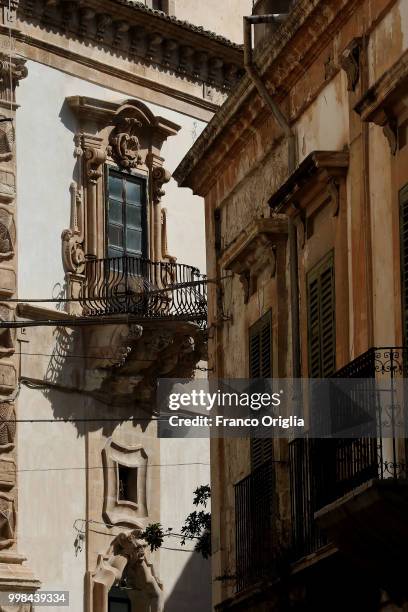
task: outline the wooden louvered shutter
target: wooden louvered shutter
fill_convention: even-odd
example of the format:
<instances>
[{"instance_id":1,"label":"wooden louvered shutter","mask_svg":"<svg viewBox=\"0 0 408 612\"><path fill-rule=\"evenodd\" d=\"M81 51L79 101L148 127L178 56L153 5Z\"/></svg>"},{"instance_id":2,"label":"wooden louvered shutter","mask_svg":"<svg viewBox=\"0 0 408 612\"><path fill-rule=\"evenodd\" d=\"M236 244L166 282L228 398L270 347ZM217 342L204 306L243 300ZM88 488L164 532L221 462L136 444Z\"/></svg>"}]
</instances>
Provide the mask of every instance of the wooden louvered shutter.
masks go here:
<instances>
[{"instance_id":1,"label":"wooden louvered shutter","mask_svg":"<svg viewBox=\"0 0 408 612\"><path fill-rule=\"evenodd\" d=\"M250 378L272 378L272 330L271 311L269 311L250 328L249 337L249 370ZM272 439L262 438L251 438L251 469L255 470L268 460L272 459Z\"/></svg>"},{"instance_id":2,"label":"wooden louvered shutter","mask_svg":"<svg viewBox=\"0 0 408 612\"><path fill-rule=\"evenodd\" d=\"M408 184L400 191L400 246L401 268L401 288L402 310L403 340L404 346L408 341Z\"/></svg>"},{"instance_id":3,"label":"wooden louvered shutter","mask_svg":"<svg viewBox=\"0 0 408 612\"><path fill-rule=\"evenodd\" d=\"M271 311L269 311L251 327L249 333L250 337L249 342L249 372L250 378L270 378L272 375L272 359L271 316Z\"/></svg>"},{"instance_id":4,"label":"wooden louvered shutter","mask_svg":"<svg viewBox=\"0 0 408 612\"><path fill-rule=\"evenodd\" d=\"M323 378L331 376L335 371L336 364L335 359L336 350L335 329L335 290L333 253L330 253L326 258L310 271L307 277L308 336L309 370L309 376L313 378Z\"/></svg>"}]
</instances>

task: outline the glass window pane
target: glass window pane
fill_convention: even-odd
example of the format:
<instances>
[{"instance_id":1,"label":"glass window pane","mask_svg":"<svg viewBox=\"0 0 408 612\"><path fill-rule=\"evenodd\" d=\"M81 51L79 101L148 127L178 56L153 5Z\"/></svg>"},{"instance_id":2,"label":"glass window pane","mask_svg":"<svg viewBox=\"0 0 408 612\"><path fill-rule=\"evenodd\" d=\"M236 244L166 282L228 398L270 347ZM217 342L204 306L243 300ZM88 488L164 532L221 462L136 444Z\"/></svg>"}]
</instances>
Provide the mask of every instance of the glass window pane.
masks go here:
<instances>
[{"instance_id":1,"label":"glass window pane","mask_svg":"<svg viewBox=\"0 0 408 612\"><path fill-rule=\"evenodd\" d=\"M124 250L122 248L109 246L108 249L108 258L122 258L124 254ZM116 263L111 263L110 269L112 269L116 271L121 271L122 267L121 263L114 262Z\"/></svg>"},{"instance_id":2,"label":"glass window pane","mask_svg":"<svg viewBox=\"0 0 408 612\"><path fill-rule=\"evenodd\" d=\"M140 206L129 206L128 204L126 214L126 222L127 226L136 227L142 229L142 210Z\"/></svg>"},{"instance_id":3,"label":"glass window pane","mask_svg":"<svg viewBox=\"0 0 408 612\"><path fill-rule=\"evenodd\" d=\"M126 250L131 251L142 253L142 232L139 230L128 228L126 228Z\"/></svg>"},{"instance_id":4,"label":"glass window pane","mask_svg":"<svg viewBox=\"0 0 408 612\"><path fill-rule=\"evenodd\" d=\"M142 195L140 182L133 182L128 180L126 183L126 201L134 203L141 203Z\"/></svg>"},{"instance_id":5,"label":"glass window pane","mask_svg":"<svg viewBox=\"0 0 408 612\"><path fill-rule=\"evenodd\" d=\"M112 222L118 224L123 224L122 207L122 203L114 200L109 199L109 205L108 216L109 222Z\"/></svg>"},{"instance_id":6,"label":"glass window pane","mask_svg":"<svg viewBox=\"0 0 408 612\"><path fill-rule=\"evenodd\" d=\"M109 197L118 200L123 201L123 182L121 177L114 175L116 174L109 173L109 187L108 185L109 193Z\"/></svg>"},{"instance_id":7,"label":"glass window pane","mask_svg":"<svg viewBox=\"0 0 408 612\"><path fill-rule=\"evenodd\" d=\"M123 246L123 228L119 226L109 225L108 232L109 247L110 246L124 247Z\"/></svg>"}]
</instances>

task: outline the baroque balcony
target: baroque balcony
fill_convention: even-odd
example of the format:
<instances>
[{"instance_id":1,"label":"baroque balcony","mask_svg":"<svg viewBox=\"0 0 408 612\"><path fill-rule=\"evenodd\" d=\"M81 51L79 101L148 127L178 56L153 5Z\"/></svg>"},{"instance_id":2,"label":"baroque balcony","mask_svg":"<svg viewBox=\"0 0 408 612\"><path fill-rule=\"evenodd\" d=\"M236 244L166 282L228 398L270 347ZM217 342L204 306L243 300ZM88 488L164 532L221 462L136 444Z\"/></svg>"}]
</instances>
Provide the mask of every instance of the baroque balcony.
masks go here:
<instances>
[{"instance_id":1,"label":"baroque balcony","mask_svg":"<svg viewBox=\"0 0 408 612\"><path fill-rule=\"evenodd\" d=\"M350 555L360 568L371 570L379 578L379 584L395 594L395 585L405 584L405 580L400 580L408 531L406 520L408 509L408 485L406 464L405 417L401 418L401 405L404 409L404 383L408 360L408 350L404 348L372 348L336 373L334 378L356 379L356 389L365 393L364 380L376 381L378 389L385 389L393 394L389 405L374 399L374 406L366 405L367 412L375 418L371 437L316 439L296 439L290 443L290 465L292 512L293 559L298 560L318 551L331 541L344 553ZM373 403L373 395L366 393L367 404ZM384 434L384 424L396 435Z\"/></svg>"},{"instance_id":2,"label":"baroque balcony","mask_svg":"<svg viewBox=\"0 0 408 612\"><path fill-rule=\"evenodd\" d=\"M68 380L76 380L77 387L99 400L117 406L132 406L136 403L150 411L154 405L158 378L192 378L200 361L206 360L207 281L197 268L168 261L151 261L147 259L129 256L86 260L79 295L80 315L85 321L93 319L92 324L83 327L80 334L76 334L77 352L86 354L85 369L75 376L68 366L63 369Z\"/></svg>"},{"instance_id":3,"label":"baroque balcony","mask_svg":"<svg viewBox=\"0 0 408 612\"><path fill-rule=\"evenodd\" d=\"M129 256L121 256L87 261L85 275L87 280L82 290L80 300L84 315L93 316L123 314L129 314L141 319L165 319L195 322L201 326L206 325L207 311L206 281L197 268L172 262L164 261L154 262L144 258Z\"/></svg>"}]
</instances>

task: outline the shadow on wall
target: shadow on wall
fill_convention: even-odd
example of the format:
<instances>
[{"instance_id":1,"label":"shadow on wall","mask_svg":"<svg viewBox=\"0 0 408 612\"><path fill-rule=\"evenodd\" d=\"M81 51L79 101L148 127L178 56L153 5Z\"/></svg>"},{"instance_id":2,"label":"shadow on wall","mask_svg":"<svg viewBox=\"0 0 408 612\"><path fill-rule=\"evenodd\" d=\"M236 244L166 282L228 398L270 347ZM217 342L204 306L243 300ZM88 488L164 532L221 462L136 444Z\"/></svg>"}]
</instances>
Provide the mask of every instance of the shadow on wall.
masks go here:
<instances>
[{"instance_id":1,"label":"shadow on wall","mask_svg":"<svg viewBox=\"0 0 408 612\"><path fill-rule=\"evenodd\" d=\"M210 560L204 560L199 553L193 553L190 558L178 580L172 592L166 601L164 608L164 612L192 612L192 608L196 612L211 612L211 592L212 588L211 581L211 565Z\"/></svg>"}]
</instances>

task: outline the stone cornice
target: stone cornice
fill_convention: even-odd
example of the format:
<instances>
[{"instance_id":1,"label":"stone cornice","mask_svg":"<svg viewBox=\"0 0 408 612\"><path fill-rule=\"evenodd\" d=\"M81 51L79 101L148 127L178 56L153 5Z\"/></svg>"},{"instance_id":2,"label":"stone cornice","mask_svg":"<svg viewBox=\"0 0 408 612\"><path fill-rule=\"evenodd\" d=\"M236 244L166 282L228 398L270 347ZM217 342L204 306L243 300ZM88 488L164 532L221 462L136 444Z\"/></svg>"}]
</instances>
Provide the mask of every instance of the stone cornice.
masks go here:
<instances>
[{"instance_id":1,"label":"stone cornice","mask_svg":"<svg viewBox=\"0 0 408 612\"><path fill-rule=\"evenodd\" d=\"M78 118L89 122L90 120L104 126L110 124L121 107L134 104L132 100L124 100L120 102L110 102L84 96L69 96L66 100L70 108ZM176 134L180 130L180 126L169 120L160 116L156 116L149 111L148 107L144 106L146 118L145 123L149 125L153 131L157 133L164 140L168 137Z\"/></svg>"},{"instance_id":2,"label":"stone cornice","mask_svg":"<svg viewBox=\"0 0 408 612\"><path fill-rule=\"evenodd\" d=\"M262 66L262 72L269 90L275 93L276 100L282 104L293 86L315 60L332 38L334 34L352 15L353 11L362 0L299 0L292 10L287 20L268 38L257 52L255 58L258 66ZM219 146L224 159L227 151L231 150L238 141L245 142L244 133L261 114L269 112L259 98L249 77L245 76L207 126L173 174L179 185L192 188L195 193L204 196L204 184L207 190L212 184L201 179L203 172L203 158L209 160L215 149L222 142L224 146ZM217 158L209 169L211 176L216 176L215 165L222 160Z\"/></svg>"},{"instance_id":3,"label":"stone cornice","mask_svg":"<svg viewBox=\"0 0 408 612\"><path fill-rule=\"evenodd\" d=\"M357 103L353 109L361 116L363 121L365 121L377 123L376 119L382 108L393 105L399 93L399 88L407 85L408 79L408 51L405 51L394 65L372 85L361 99Z\"/></svg>"},{"instance_id":4,"label":"stone cornice","mask_svg":"<svg viewBox=\"0 0 408 612\"><path fill-rule=\"evenodd\" d=\"M298 167L272 196L269 201L269 206L276 212L287 212L291 206L294 215L302 206L305 195L313 184L320 183L322 190L327 191L328 195L333 202L333 215L337 216L339 205L339 179L346 176L349 165L349 151L314 151L304 159Z\"/></svg>"},{"instance_id":5,"label":"stone cornice","mask_svg":"<svg viewBox=\"0 0 408 612\"><path fill-rule=\"evenodd\" d=\"M153 11L139 3L131 3L127 0L83 0L79 2L64 0L21 0L18 10L19 19L46 29L51 29L69 38L73 37L92 45L109 49L114 54L127 57L136 62L159 66L164 69L196 82L201 82L221 91L228 91L233 87L242 75L243 54L240 46L231 43L220 37L157 11Z\"/></svg>"}]
</instances>

